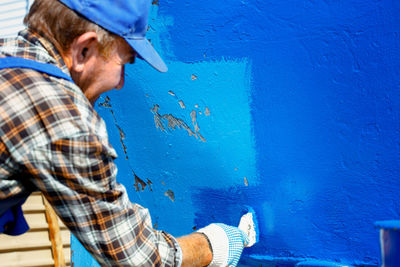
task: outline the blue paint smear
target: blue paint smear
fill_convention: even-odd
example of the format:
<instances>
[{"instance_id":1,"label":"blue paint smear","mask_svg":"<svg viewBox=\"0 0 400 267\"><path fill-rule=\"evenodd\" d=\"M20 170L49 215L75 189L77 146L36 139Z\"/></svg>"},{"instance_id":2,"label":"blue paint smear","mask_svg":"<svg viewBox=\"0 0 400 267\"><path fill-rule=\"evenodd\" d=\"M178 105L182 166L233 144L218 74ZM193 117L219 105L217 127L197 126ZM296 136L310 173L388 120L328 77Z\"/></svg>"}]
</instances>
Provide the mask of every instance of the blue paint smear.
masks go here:
<instances>
[{"instance_id":1,"label":"blue paint smear","mask_svg":"<svg viewBox=\"0 0 400 267\"><path fill-rule=\"evenodd\" d=\"M111 141L118 151L119 181L127 187L131 200L150 209L155 226L177 236L187 234L203 225L203 221L208 224L214 222L216 218L210 215L198 218L203 208L208 209L205 199L195 198L198 190L211 190L230 188L237 190L246 190L247 185L255 186L258 182L255 170L255 157L250 118L249 91L251 80L249 69L250 63L245 60L235 61L222 60L218 62L199 62L195 64L188 64L177 62L169 64L169 72L163 75L145 67L141 69L141 62L127 68L126 84L122 92L114 91L101 98L98 103L104 103L107 96L111 99L109 103L111 107L98 106L100 114L106 119ZM153 107L158 104L158 115L171 115L182 120L195 133L194 127L191 114L195 110L198 130L206 142L199 137L191 136L184 128L172 130L164 119L165 132L155 127ZM221 194L214 199L215 211L224 215L225 221L229 222L233 215L240 216L242 210L226 210ZM143 191L136 192L134 185L135 181L132 171L145 182L151 180L151 185L145 187ZM125 137L123 142L126 147L126 159L117 127L123 130ZM169 189L174 195L174 202L165 194ZM183 109L180 100L185 104Z\"/></svg>"}]
</instances>

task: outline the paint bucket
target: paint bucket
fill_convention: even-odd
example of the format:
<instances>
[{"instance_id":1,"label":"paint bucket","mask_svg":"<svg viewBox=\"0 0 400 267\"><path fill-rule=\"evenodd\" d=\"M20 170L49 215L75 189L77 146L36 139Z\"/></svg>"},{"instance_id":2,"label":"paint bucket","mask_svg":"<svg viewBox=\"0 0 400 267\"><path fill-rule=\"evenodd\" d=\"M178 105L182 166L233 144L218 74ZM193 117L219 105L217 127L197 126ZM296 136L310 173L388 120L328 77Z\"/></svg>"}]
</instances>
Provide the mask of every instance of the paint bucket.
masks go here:
<instances>
[{"instance_id":1,"label":"paint bucket","mask_svg":"<svg viewBox=\"0 0 400 267\"><path fill-rule=\"evenodd\" d=\"M350 265L348 265L340 263L326 261L314 260L306 260L308 261L303 261L296 264L295 266L298 267L353 267Z\"/></svg>"},{"instance_id":2,"label":"paint bucket","mask_svg":"<svg viewBox=\"0 0 400 267\"><path fill-rule=\"evenodd\" d=\"M389 220L387 221L379 221L375 223L375 227L380 228L380 240L381 262L381 267L400 267L400 220Z\"/></svg>"}]
</instances>

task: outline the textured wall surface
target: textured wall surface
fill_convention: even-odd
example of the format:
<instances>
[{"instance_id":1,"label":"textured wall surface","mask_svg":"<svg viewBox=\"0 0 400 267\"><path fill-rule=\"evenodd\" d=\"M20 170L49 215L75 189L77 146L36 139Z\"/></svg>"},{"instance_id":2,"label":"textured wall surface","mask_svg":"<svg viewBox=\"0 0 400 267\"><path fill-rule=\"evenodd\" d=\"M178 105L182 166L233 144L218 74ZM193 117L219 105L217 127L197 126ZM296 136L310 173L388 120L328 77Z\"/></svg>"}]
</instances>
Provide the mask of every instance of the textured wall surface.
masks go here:
<instances>
[{"instance_id":1,"label":"textured wall surface","mask_svg":"<svg viewBox=\"0 0 400 267\"><path fill-rule=\"evenodd\" d=\"M399 219L400 209L398 193L400 189L400 89L400 35L400 2L386 0L364 1L359 0L337 1L290 0L286 1L233 0L229 1L161 1L154 1L148 36L170 67L167 74L159 74L141 61L127 68L126 86L120 91L111 92L98 101L97 109L107 122L111 140L118 152L119 180L127 186L131 199L149 208L156 227L179 236L212 222L237 223L241 205L251 204L259 215L261 233L260 243L245 252L243 264L259 266L268 262L293 262L307 258L356 264L377 265L379 254L378 233L373 224L375 220ZM77 245L74 255L80 255Z\"/></svg>"}]
</instances>

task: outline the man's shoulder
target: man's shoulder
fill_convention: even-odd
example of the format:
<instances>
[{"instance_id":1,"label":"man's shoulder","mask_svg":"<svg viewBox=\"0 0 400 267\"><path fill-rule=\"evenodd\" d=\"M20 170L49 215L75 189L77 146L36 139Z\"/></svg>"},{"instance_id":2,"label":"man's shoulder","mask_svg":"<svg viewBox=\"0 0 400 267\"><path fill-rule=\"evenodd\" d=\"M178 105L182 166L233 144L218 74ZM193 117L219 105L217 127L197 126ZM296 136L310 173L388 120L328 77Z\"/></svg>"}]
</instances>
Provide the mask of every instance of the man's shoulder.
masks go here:
<instances>
[{"instance_id":1,"label":"man's shoulder","mask_svg":"<svg viewBox=\"0 0 400 267\"><path fill-rule=\"evenodd\" d=\"M0 134L9 148L30 145L39 145L51 142L58 139L76 135L87 130L87 128L82 121L80 112L74 102L74 100L65 88L63 82L34 70L25 68L10 68L0 70Z\"/></svg>"}]
</instances>

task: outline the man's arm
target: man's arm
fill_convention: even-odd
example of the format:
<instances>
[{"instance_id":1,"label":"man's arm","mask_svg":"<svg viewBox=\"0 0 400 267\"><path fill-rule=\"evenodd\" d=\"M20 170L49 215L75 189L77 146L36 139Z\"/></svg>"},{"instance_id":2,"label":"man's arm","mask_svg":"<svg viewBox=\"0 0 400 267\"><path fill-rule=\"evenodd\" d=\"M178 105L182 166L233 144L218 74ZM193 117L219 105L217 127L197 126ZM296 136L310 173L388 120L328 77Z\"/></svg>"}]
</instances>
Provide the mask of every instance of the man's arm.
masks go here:
<instances>
[{"instance_id":1,"label":"man's arm","mask_svg":"<svg viewBox=\"0 0 400 267\"><path fill-rule=\"evenodd\" d=\"M213 257L211 249L209 243L204 235L199 233L192 233L192 234L178 238L176 238L183 252L183 256L182 267L201 266L205 266L209 265Z\"/></svg>"},{"instance_id":2,"label":"man's arm","mask_svg":"<svg viewBox=\"0 0 400 267\"><path fill-rule=\"evenodd\" d=\"M32 177L32 181L43 193L65 224L85 247L102 266L160 266L171 267L180 265L182 258L181 249L175 238L162 231L156 231L152 226L149 210L129 201L125 188L116 182L116 176L117 170L110 153L106 146L95 135L81 135L73 138L57 140L49 144L37 147L26 154L23 163L25 164L26 174Z\"/></svg>"},{"instance_id":3,"label":"man's arm","mask_svg":"<svg viewBox=\"0 0 400 267\"><path fill-rule=\"evenodd\" d=\"M244 247L249 247L254 245L258 239L258 234L257 221L254 210L250 207L246 206L246 211L247 213L242 216L238 227L231 226L219 223L214 223L202 228L195 233L177 239L183 253L183 258L182 267L195 266L224 267L226 266L235 267L238 263Z\"/></svg>"}]
</instances>

